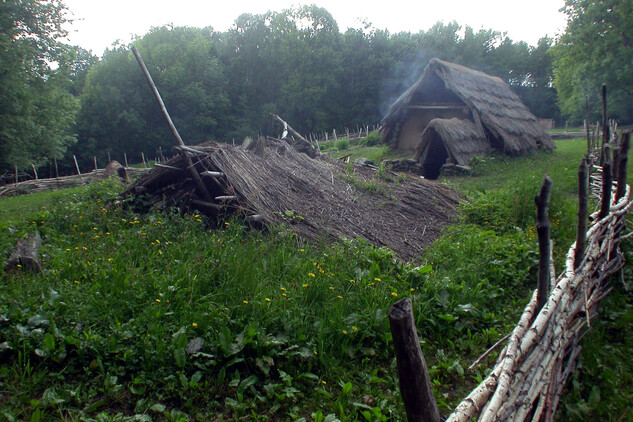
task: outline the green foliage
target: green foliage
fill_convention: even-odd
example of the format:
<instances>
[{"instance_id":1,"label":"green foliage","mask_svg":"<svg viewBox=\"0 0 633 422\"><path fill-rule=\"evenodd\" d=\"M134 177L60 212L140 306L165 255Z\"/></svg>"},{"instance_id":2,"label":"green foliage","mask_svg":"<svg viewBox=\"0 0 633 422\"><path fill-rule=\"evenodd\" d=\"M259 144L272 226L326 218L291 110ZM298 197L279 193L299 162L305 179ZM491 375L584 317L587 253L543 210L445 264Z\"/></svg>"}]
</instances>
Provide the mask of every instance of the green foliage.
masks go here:
<instances>
[{"instance_id":1,"label":"green foliage","mask_svg":"<svg viewBox=\"0 0 633 422\"><path fill-rule=\"evenodd\" d=\"M29 168L32 164L38 166L46 162L49 158L60 157L75 140L72 130L78 105L76 99L69 93L71 78L63 65L68 59L70 50L57 41L67 34L63 27L66 22L64 4L58 0L44 2L32 0L23 1L9 0L0 3L0 82L0 169L16 166L21 169ZM53 62L62 64L58 69L54 69Z\"/></svg>"},{"instance_id":2,"label":"green foliage","mask_svg":"<svg viewBox=\"0 0 633 422\"><path fill-rule=\"evenodd\" d=\"M349 149L350 143L350 142L348 138L339 138L335 143L336 149L340 151L341 151Z\"/></svg>"},{"instance_id":3,"label":"green foliage","mask_svg":"<svg viewBox=\"0 0 633 422\"><path fill-rule=\"evenodd\" d=\"M363 146L367 146L367 147L379 145L381 140L381 136L379 132L380 131L373 131L368 135L360 140L359 145Z\"/></svg>"},{"instance_id":4,"label":"green foliage","mask_svg":"<svg viewBox=\"0 0 633 422\"><path fill-rule=\"evenodd\" d=\"M629 0L611 0L599 2L584 0L566 0L563 10L568 17L567 29L552 50L554 58L554 77L558 95L559 105L563 114L570 117L573 122L581 123L586 115L586 102L588 98L591 109L590 119L598 120L602 113L600 97L602 84L608 84L609 117L630 123L633 118L630 105L633 100L633 80L630 58L633 54L633 45L628 34L633 22L633 7Z\"/></svg>"}]
</instances>

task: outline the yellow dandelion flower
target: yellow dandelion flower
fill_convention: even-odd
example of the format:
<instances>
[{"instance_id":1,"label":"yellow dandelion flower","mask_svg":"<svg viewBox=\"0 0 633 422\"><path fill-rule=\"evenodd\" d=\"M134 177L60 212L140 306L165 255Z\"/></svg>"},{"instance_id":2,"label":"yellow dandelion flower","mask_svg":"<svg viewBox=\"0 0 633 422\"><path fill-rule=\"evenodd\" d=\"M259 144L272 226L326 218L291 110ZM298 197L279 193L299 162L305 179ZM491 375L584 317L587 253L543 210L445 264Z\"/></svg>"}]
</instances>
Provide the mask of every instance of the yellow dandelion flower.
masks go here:
<instances>
[{"instance_id":1,"label":"yellow dandelion flower","mask_svg":"<svg viewBox=\"0 0 633 422\"><path fill-rule=\"evenodd\" d=\"M380 282L383 281L379 278L374 278L374 281L376 282Z\"/></svg>"},{"instance_id":2,"label":"yellow dandelion flower","mask_svg":"<svg viewBox=\"0 0 633 422\"><path fill-rule=\"evenodd\" d=\"M160 242L157 238L155 241L156 244L160 244Z\"/></svg>"},{"instance_id":3,"label":"yellow dandelion flower","mask_svg":"<svg viewBox=\"0 0 633 422\"><path fill-rule=\"evenodd\" d=\"M325 272L323 269L319 269L319 273L322 274L326 273Z\"/></svg>"},{"instance_id":4,"label":"yellow dandelion flower","mask_svg":"<svg viewBox=\"0 0 633 422\"><path fill-rule=\"evenodd\" d=\"M75 280L73 283L76 285L79 285L79 281Z\"/></svg>"},{"instance_id":5,"label":"yellow dandelion flower","mask_svg":"<svg viewBox=\"0 0 633 422\"><path fill-rule=\"evenodd\" d=\"M288 294L287 293L283 293L282 296L286 298L288 298Z\"/></svg>"},{"instance_id":6,"label":"yellow dandelion flower","mask_svg":"<svg viewBox=\"0 0 633 422\"><path fill-rule=\"evenodd\" d=\"M197 328L198 324L194 322L193 324L192 322L192 327L195 328Z\"/></svg>"},{"instance_id":7,"label":"yellow dandelion flower","mask_svg":"<svg viewBox=\"0 0 633 422\"><path fill-rule=\"evenodd\" d=\"M340 295L335 298L337 299L343 299L343 296Z\"/></svg>"},{"instance_id":8,"label":"yellow dandelion flower","mask_svg":"<svg viewBox=\"0 0 633 422\"><path fill-rule=\"evenodd\" d=\"M398 297L398 293L397 292L393 292L392 291L391 296L396 297Z\"/></svg>"},{"instance_id":9,"label":"yellow dandelion flower","mask_svg":"<svg viewBox=\"0 0 633 422\"><path fill-rule=\"evenodd\" d=\"M313 273L308 273L308 277L313 278L315 277L315 274Z\"/></svg>"},{"instance_id":10,"label":"yellow dandelion flower","mask_svg":"<svg viewBox=\"0 0 633 422\"><path fill-rule=\"evenodd\" d=\"M72 250L68 248L65 249L66 252L70 252Z\"/></svg>"},{"instance_id":11,"label":"yellow dandelion flower","mask_svg":"<svg viewBox=\"0 0 633 422\"><path fill-rule=\"evenodd\" d=\"M355 326L352 326L351 328L353 332L357 332L358 330L359 329Z\"/></svg>"},{"instance_id":12,"label":"yellow dandelion flower","mask_svg":"<svg viewBox=\"0 0 633 422\"><path fill-rule=\"evenodd\" d=\"M161 303L161 300L159 299L155 299L156 303Z\"/></svg>"},{"instance_id":13,"label":"yellow dandelion flower","mask_svg":"<svg viewBox=\"0 0 633 422\"><path fill-rule=\"evenodd\" d=\"M415 292L415 288L411 288L410 291L411 293Z\"/></svg>"},{"instance_id":14,"label":"yellow dandelion flower","mask_svg":"<svg viewBox=\"0 0 633 422\"><path fill-rule=\"evenodd\" d=\"M302 248L298 250L300 251L298 252L304 253L305 251L306 250Z\"/></svg>"},{"instance_id":15,"label":"yellow dandelion flower","mask_svg":"<svg viewBox=\"0 0 633 422\"><path fill-rule=\"evenodd\" d=\"M161 255L163 254L162 250L158 250L158 254Z\"/></svg>"},{"instance_id":16,"label":"yellow dandelion flower","mask_svg":"<svg viewBox=\"0 0 633 422\"><path fill-rule=\"evenodd\" d=\"M322 380L321 383L322 385L326 385L328 383L324 380Z\"/></svg>"},{"instance_id":17,"label":"yellow dandelion flower","mask_svg":"<svg viewBox=\"0 0 633 422\"><path fill-rule=\"evenodd\" d=\"M271 300L272 299L268 298L263 299L267 302L271 302Z\"/></svg>"},{"instance_id":18,"label":"yellow dandelion flower","mask_svg":"<svg viewBox=\"0 0 633 422\"><path fill-rule=\"evenodd\" d=\"M229 225L230 227L230 223L226 222L223 224L228 227Z\"/></svg>"},{"instance_id":19,"label":"yellow dandelion flower","mask_svg":"<svg viewBox=\"0 0 633 422\"><path fill-rule=\"evenodd\" d=\"M282 287L279 289L283 292L286 292L287 291L286 288Z\"/></svg>"},{"instance_id":20,"label":"yellow dandelion flower","mask_svg":"<svg viewBox=\"0 0 633 422\"><path fill-rule=\"evenodd\" d=\"M333 291L335 289L333 288L335 287L331 286L330 285L329 290Z\"/></svg>"},{"instance_id":21,"label":"yellow dandelion flower","mask_svg":"<svg viewBox=\"0 0 633 422\"><path fill-rule=\"evenodd\" d=\"M309 286L309 284L303 284L302 288L303 287L304 288L308 288Z\"/></svg>"},{"instance_id":22,"label":"yellow dandelion flower","mask_svg":"<svg viewBox=\"0 0 633 422\"><path fill-rule=\"evenodd\" d=\"M242 303L245 305L247 305L249 302L246 300L245 299Z\"/></svg>"},{"instance_id":23,"label":"yellow dandelion flower","mask_svg":"<svg viewBox=\"0 0 633 422\"><path fill-rule=\"evenodd\" d=\"M342 334L345 335L349 334L348 333L346 330L342 330Z\"/></svg>"}]
</instances>

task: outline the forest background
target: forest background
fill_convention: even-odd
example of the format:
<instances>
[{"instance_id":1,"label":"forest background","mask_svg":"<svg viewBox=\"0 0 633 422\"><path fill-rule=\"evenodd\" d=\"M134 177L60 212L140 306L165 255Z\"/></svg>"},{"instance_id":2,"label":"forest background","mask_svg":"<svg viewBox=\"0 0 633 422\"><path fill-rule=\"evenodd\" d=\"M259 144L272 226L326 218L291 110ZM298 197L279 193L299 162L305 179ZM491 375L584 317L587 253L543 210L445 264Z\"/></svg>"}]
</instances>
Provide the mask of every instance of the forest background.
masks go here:
<instances>
[{"instance_id":1,"label":"forest background","mask_svg":"<svg viewBox=\"0 0 633 422\"><path fill-rule=\"evenodd\" d=\"M515 41L493 29L474 30L455 22L434 24L428 31L392 33L374 28L369 24L342 32L328 10L313 5L238 17L226 33L208 28L158 26L135 41L185 142L194 144L205 141L240 142L246 136L279 135L268 113L282 115L298 132L307 133L379 123L389 105L416 79L433 56L503 78L537 117L555 119L558 124L581 124L587 113L585 105L589 98L591 121L598 120L601 113L598 97L602 83L609 86L609 115L624 124L633 122L633 39L629 31L633 24L633 5L630 0L567 0L563 10L568 20L565 32L557 39L543 38L535 45ZM81 166L91 166L94 156L102 164L108 155L116 159L168 151L174 142L128 45L116 43L99 58L82 48L63 43L69 21L63 1L9 0L0 3L0 172L32 168L49 168L53 158L70 169L72 159L64 159L76 154Z\"/></svg>"}]
</instances>

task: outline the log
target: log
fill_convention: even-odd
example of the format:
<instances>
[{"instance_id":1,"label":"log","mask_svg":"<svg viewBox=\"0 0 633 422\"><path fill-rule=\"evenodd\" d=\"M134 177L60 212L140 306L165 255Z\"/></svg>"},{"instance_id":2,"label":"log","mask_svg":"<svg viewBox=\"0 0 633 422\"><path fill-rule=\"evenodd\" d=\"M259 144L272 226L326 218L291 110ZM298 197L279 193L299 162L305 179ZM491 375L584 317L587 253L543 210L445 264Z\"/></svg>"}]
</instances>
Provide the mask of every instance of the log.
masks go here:
<instances>
[{"instance_id":1,"label":"log","mask_svg":"<svg viewBox=\"0 0 633 422\"><path fill-rule=\"evenodd\" d=\"M400 389L409 422L440 422L440 417L438 407L432 391L427 366L420 346L413 315L411 298L405 298L391 306L388 312L396 356Z\"/></svg>"},{"instance_id":2,"label":"log","mask_svg":"<svg viewBox=\"0 0 633 422\"><path fill-rule=\"evenodd\" d=\"M311 158L315 158L318 154L317 150L300 134L294 130L291 126L277 115L273 113L269 114L278 122L284 126L284 129L288 131L296 140L292 146L297 150L306 154ZM289 141L286 139L287 143Z\"/></svg>"},{"instance_id":3,"label":"log","mask_svg":"<svg viewBox=\"0 0 633 422\"><path fill-rule=\"evenodd\" d=\"M588 222L589 176L587 162L586 158L583 158L580 163L578 171L578 199L579 197L578 214L577 231L574 261L574 268L578 268L582 260L585 251L587 226Z\"/></svg>"},{"instance_id":4,"label":"log","mask_svg":"<svg viewBox=\"0 0 633 422\"><path fill-rule=\"evenodd\" d=\"M42 245L42 240L40 235L37 231L28 235L27 238L17 241L5 267L5 272L17 272L21 270L31 271L32 272L37 273L41 272L41 264L38 249Z\"/></svg>"},{"instance_id":5,"label":"log","mask_svg":"<svg viewBox=\"0 0 633 422\"><path fill-rule=\"evenodd\" d=\"M536 315L540 311L547 301L548 297L550 257L550 223L548 215L549 203L552 187L552 180L548 175L544 179L539 195L535 196L535 202L537 206L537 230L539 245L538 293Z\"/></svg>"},{"instance_id":6,"label":"log","mask_svg":"<svg viewBox=\"0 0 633 422\"><path fill-rule=\"evenodd\" d=\"M224 173L220 172L210 171L205 171L201 173L201 176L205 177L209 177L216 178L224 177Z\"/></svg>"}]
</instances>

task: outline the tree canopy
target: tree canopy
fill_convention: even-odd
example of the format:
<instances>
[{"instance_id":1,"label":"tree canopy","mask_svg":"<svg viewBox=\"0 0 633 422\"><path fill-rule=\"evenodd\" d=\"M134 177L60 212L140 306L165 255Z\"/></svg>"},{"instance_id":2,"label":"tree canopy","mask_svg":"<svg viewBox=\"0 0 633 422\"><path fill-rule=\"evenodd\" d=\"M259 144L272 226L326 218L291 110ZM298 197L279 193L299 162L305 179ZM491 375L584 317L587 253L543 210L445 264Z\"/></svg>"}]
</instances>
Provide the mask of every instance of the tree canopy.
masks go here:
<instances>
[{"instance_id":1,"label":"tree canopy","mask_svg":"<svg viewBox=\"0 0 633 422\"><path fill-rule=\"evenodd\" d=\"M49 158L62 156L68 146L76 141L72 133L75 115L78 105L76 98L68 91L72 82L69 69L74 49L60 43L59 39L66 35L62 26L65 22L64 7L60 0L41 1L35 0L5 0L0 3L0 168L15 166L22 168L43 163Z\"/></svg>"},{"instance_id":2,"label":"tree canopy","mask_svg":"<svg viewBox=\"0 0 633 422\"><path fill-rule=\"evenodd\" d=\"M378 123L391 103L417 79L432 57L464 65L504 79L538 117L560 119L559 105L565 116L580 121L584 118L585 96L598 94L601 83L610 85L610 109L615 117L626 122L633 120L630 104L632 93L631 50L633 46L627 28L631 27L631 0L567 0L564 11L568 16L567 32L558 40L543 38L534 46L515 41L492 29L475 30L454 22L436 24L426 31L394 33L375 29L368 22L342 32L328 10L312 5L258 14L242 14L225 33L209 28L165 27L154 28L135 41L175 123L187 143L215 140L222 142L241 141L244 136L275 135L279 131L268 115L272 112L282 116L300 132L306 133ZM139 159L141 151L150 156L173 145L172 137L127 45L117 44L97 58L83 49L60 43L66 22L62 0L9 0L0 2L0 168L36 166L63 155L68 148L86 165L96 156L102 164L107 154L121 161L124 152Z\"/></svg>"},{"instance_id":3,"label":"tree canopy","mask_svg":"<svg viewBox=\"0 0 633 422\"><path fill-rule=\"evenodd\" d=\"M633 26L633 2L629 0L604 0L599 2L588 0L566 0L563 10L568 19L566 31L552 50L554 57L554 80L558 93L558 102L563 113L571 117L574 121L581 121L585 116L585 106L587 97L591 106L592 118L597 118L600 112L598 96L601 91L601 84L607 84L609 92L609 112L612 117L625 122L633 121L633 36L630 31Z\"/></svg>"}]
</instances>

